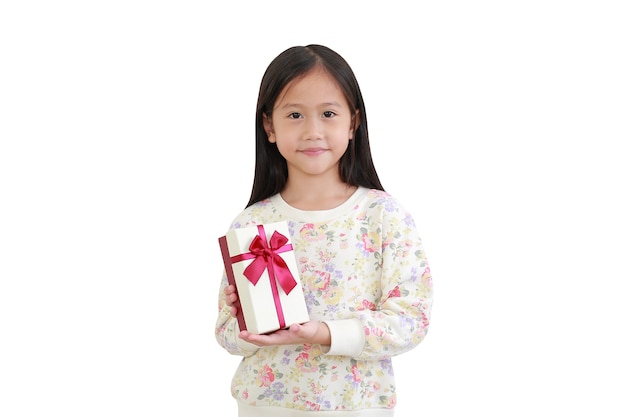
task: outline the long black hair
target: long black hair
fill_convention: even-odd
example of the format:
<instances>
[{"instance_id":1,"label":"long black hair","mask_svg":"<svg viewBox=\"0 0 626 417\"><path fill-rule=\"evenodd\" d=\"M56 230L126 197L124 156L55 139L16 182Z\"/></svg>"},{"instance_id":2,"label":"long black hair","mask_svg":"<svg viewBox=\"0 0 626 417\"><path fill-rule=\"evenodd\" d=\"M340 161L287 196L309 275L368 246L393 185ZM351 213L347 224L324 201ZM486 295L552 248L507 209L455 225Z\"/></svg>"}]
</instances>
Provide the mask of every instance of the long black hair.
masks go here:
<instances>
[{"instance_id":1,"label":"long black hair","mask_svg":"<svg viewBox=\"0 0 626 417\"><path fill-rule=\"evenodd\" d=\"M374 166L370 148L365 107L361 92L355 76L349 64L338 54L327 47L320 45L293 46L282 52L270 63L261 81L256 112L256 157L254 179L251 195L247 207L282 191L287 181L288 173L286 160L279 152L276 144L269 142L263 121L264 116L271 118L275 102L284 88L293 80L304 75L317 68L321 68L334 78L343 92L348 103L353 116L358 114L359 118L353 140L349 141L348 148L339 161L340 177L346 184L383 190L382 186Z\"/></svg>"}]
</instances>

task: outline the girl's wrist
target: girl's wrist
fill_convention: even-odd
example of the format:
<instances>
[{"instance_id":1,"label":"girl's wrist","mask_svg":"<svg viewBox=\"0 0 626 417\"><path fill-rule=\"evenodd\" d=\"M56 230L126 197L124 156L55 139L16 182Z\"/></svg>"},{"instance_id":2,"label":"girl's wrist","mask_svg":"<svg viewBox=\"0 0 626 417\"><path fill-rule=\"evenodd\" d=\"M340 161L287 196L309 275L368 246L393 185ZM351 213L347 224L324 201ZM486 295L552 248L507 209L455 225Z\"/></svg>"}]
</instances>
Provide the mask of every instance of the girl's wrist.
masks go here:
<instances>
[{"instance_id":1,"label":"girl's wrist","mask_svg":"<svg viewBox=\"0 0 626 417\"><path fill-rule=\"evenodd\" d=\"M331 342L331 337L330 330L328 326L325 322L320 322L316 333L314 337L314 343L324 346L330 346Z\"/></svg>"}]
</instances>

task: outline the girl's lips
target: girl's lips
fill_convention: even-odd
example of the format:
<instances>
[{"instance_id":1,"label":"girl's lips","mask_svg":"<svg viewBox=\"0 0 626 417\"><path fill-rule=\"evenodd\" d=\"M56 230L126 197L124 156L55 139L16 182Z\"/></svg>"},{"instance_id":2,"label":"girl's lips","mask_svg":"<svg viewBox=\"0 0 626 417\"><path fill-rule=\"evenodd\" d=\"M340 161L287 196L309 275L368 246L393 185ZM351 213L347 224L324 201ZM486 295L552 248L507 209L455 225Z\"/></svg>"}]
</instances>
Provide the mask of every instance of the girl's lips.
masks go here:
<instances>
[{"instance_id":1,"label":"girl's lips","mask_svg":"<svg viewBox=\"0 0 626 417\"><path fill-rule=\"evenodd\" d=\"M307 148L309 149L304 149L300 151L302 153L309 156L316 156L321 154L325 152L327 150L323 148Z\"/></svg>"}]
</instances>

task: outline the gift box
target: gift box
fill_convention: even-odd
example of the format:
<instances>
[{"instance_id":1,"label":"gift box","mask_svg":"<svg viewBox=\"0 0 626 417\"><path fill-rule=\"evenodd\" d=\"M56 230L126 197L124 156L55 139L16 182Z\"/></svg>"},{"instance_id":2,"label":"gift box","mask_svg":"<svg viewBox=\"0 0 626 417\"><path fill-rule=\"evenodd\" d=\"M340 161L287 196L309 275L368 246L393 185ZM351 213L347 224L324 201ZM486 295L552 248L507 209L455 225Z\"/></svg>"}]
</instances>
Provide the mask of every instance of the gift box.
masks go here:
<instances>
[{"instance_id":1,"label":"gift box","mask_svg":"<svg viewBox=\"0 0 626 417\"><path fill-rule=\"evenodd\" d=\"M303 293L293 248L289 240L288 222L278 222L243 228L232 229L224 236L220 237L219 241L228 282L237 286L239 301L237 318L240 330L247 330L251 333L262 334L285 328L294 323L303 323L310 320Z\"/></svg>"}]
</instances>

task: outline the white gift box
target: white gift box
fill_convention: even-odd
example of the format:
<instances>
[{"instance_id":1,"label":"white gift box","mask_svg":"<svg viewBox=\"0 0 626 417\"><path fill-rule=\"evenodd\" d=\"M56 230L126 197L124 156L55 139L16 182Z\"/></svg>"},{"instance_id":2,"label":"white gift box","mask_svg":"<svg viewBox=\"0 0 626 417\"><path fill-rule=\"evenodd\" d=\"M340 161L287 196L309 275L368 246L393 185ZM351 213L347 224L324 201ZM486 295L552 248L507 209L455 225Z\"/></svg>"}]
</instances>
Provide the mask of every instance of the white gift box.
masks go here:
<instances>
[{"instance_id":1,"label":"white gift box","mask_svg":"<svg viewBox=\"0 0 626 417\"><path fill-rule=\"evenodd\" d=\"M303 323L310 320L303 293L296 260L289 238L288 224L284 221L249 227L229 230L227 234L219 238L226 274L230 283L236 285L239 299L238 318L240 330L247 330L251 333L262 334L285 328L295 323Z\"/></svg>"}]
</instances>

